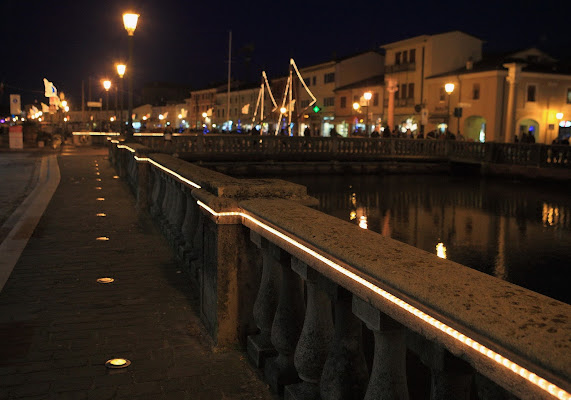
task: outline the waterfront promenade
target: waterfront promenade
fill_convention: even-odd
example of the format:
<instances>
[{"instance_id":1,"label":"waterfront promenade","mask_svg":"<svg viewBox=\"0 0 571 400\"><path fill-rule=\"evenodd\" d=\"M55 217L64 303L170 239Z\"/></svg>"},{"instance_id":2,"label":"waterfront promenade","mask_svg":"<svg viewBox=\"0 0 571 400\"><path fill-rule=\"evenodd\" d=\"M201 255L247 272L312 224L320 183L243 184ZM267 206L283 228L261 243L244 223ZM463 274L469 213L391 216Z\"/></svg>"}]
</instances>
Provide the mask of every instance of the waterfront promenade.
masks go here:
<instances>
[{"instance_id":1,"label":"waterfront promenade","mask_svg":"<svg viewBox=\"0 0 571 400\"><path fill-rule=\"evenodd\" d=\"M31 235L0 295L0 399L274 399L241 350L216 348L200 321L196 311L198 298L188 278L175 261L171 249L148 216L136 213L135 200L124 182L116 178L116 173L107 160L107 149L64 147L58 157L61 180L35 230L23 229L9 237L16 240L27 234ZM123 369L106 369L105 362L113 357L131 360L131 365ZM97 283L97 278L112 277L115 282L108 284Z\"/></svg>"}]
</instances>

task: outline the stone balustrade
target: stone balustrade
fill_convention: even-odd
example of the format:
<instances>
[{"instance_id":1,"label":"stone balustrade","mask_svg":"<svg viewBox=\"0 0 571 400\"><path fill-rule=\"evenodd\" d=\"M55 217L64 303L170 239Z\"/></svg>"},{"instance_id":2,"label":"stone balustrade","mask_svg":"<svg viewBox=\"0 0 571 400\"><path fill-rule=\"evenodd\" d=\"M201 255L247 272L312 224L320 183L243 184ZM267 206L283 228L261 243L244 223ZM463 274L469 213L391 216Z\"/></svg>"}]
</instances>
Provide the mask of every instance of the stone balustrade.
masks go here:
<instances>
[{"instance_id":1,"label":"stone balustrade","mask_svg":"<svg viewBox=\"0 0 571 400\"><path fill-rule=\"evenodd\" d=\"M366 161L399 160L448 160L464 162L502 164L547 168L571 168L571 147L559 145L495 143L491 142L485 143L449 140L411 139L345 138L316 137L251 136L243 135L182 135L173 137L172 147L159 136L137 136L138 141L158 152L177 153L180 158L191 161L259 161L267 160L282 161Z\"/></svg>"},{"instance_id":2,"label":"stone balustrade","mask_svg":"<svg viewBox=\"0 0 571 400\"><path fill-rule=\"evenodd\" d=\"M119 171L125 171L127 182L136 182L137 204L152 214L170 242L200 294L200 312L207 329L219 346L243 345L274 391L289 399L408 399L410 389L421 385L406 367L411 353L430 372L430 399L470 399L476 392L479 399L498 399L513 396L524 399L570 399L570 368L571 306L447 260L322 213L308 206L315 203L302 186L278 180L237 179L180 160L165 154L148 153L148 149L114 142L110 144L110 159Z\"/></svg>"}]
</instances>

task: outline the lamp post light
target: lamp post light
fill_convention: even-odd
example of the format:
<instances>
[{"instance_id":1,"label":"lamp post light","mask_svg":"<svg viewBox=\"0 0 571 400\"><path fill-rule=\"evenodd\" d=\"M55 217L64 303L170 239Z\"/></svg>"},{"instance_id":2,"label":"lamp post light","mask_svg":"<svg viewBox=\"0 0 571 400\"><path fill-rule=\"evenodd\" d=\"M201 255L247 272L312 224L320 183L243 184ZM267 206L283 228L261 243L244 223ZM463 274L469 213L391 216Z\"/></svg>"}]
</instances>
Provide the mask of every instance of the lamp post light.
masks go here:
<instances>
[{"instance_id":1,"label":"lamp post light","mask_svg":"<svg viewBox=\"0 0 571 400\"><path fill-rule=\"evenodd\" d=\"M106 91L106 110L108 113L109 109L109 96L108 94L111 87L111 81L109 80L104 80L103 82L103 86Z\"/></svg>"},{"instance_id":2,"label":"lamp post light","mask_svg":"<svg viewBox=\"0 0 571 400\"><path fill-rule=\"evenodd\" d=\"M132 13L128 12L123 14L123 18L124 26L128 34L129 50L129 59L128 63L130 72L128 76L129 81L128 84L128 120L127 135L131 139L133 132L132 120L133 104L133 39L137 24L139 16L139 14Z\"/></svg>"},{"instance_id":3,"label":"lamp post light","mask_svg":"<svg viewBox=\"0 0 571 400\"><path fill-rule=\"evenodd\" d=\"M358 102L354 102L352 106L355 111L358 111L360 107L360 104ZM357 124L355 124L354 132L355 134L358 130Z\"/></svg>"},{"instance_id":4,"label":"lamp post light","mask_svg":"<svg viewBox=\"0 0 571 400\"><path fill-rule=\"evenodd\" d=\"M446 83L444 87L445 87L445 90L448 95L448 102L447 121L447 130L449 130L450 116L450 96L453 91L454 91L455 85L452 83Z\"/></svg>"},{"instance_id":5,"label":"lamp post light","mask_svg":"<svg viewBox=\"0 0 571 400\"><path fill-rule=\"evenodd\" d=\"M119 105L119 114L120 132L118 133L122 134L123 133L123 129L124 127L122 114L123 110L123 77L126 71L126 65L121 63L117 63L116 66L117 72L120 78L120 87L118 90L119 94L120 92Z\"/></svg>"},{"instance_id":6,"label":"lamp post light","mask_svg":"<svg viewBox=\"0 0 571 400\"><path fill-rule=\"evenodd\" d=\"M368 137L369 131L368 133L369 115L369 101L370 101L372 97L372 93L370 92L365 92L363 96L367 102L366 118L365 131L365 132Z\"/></svg>"}]
</instances>

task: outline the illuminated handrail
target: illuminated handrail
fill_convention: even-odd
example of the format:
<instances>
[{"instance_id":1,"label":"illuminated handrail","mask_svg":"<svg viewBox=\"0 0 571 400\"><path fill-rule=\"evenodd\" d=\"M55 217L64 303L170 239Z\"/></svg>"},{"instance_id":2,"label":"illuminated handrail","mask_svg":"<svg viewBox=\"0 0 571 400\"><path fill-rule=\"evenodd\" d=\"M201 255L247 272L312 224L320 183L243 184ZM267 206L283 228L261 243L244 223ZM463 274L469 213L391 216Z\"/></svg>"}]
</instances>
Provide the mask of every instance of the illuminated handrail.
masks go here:
<instances>
[{"instance_id":1,"label":"illuminated handrail","mask_svg":"<svg viewBox=\"0 0 571 400\"><path fill-rule=\"evenodd\" d=\"M490 362L505 372L522 378L541 390L547 395L560 399L571 400L571 394L548 379L537 371L533 371L525 367L507 351L493 350L494 345L486 345L479 339L471 331L453 326L444 318L427 310L423 310L417 305L380 284L365 274L344 264L322 250L318 250L299 237L270 223L256 213L243 208L234 211L220 212L199 200L196 204L215 218L217 222L223 223L223 219L240 217L244 225L256 231L283 248L293 248L315 261L310 264L316 264L324 265L360 287L357 291L361 293L365 290L365 297L376 296L390 303L428 327L435 329L468 351L474 350L478 353L471 353L470 357ZM164 172L183 182L186 178L149 158L133 156L139 162L149 162ZM116 146L135 154L135 149L126 145L120 145ZM201 187L192 181L186 183L196 188ZM535 365L533 361L527 360L527 364Z\"/></svg>"},{"instance_id":2,"label":"illuminated handrail","mask_svg":"<svg viewBox=\"0 0 571 400\"><path fill-rule=\"evenodd\" d=\"M374 294L379 296L452 338L467 348L473 349L493 362L516 374L550 394L560 399L571 400L571 395L561 388L523 367L509 358L491 349L469 335L463 333L442 321L432 316L386 290L378 286L361 273L357 273L343 266L328 255L316 250L294 235L274 227L259 217L247 211L217 212L199 200L199 205L206 211L217 218L232 217L238 216L242 217L245 225L259 232L271 241L272 236L287 243L288 247L293 246L306 254L345 276Z\"/></svg>"}]
</instances>

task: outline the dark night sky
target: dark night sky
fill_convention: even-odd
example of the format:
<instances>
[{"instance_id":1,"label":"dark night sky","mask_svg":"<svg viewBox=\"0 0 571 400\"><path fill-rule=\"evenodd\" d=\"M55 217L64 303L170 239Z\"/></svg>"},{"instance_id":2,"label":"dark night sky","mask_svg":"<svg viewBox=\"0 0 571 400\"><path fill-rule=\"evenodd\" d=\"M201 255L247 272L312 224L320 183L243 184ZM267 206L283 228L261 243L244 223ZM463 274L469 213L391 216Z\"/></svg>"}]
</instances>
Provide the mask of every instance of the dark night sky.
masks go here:
<instances>
[{"instance_id":1,"label":"dark night sky","mask_svg":"<svg viewBox=\"0 0 571 400\"><path fill-rule=\"evenodd\" d=\"M568 29L571 2L549 0L533 2L528 0L510 1L401 1L347 2L342 7L339 2L309 1L298 2L252 1L207 2L167 0L156 1L88 0L30 1L0 0L0 42L2 51L0 59L0 80L6 86L0 102L4 106L10 93L22 93L24 104L35 100L46 102L43 92L43 77L49 78L60 91L65 92L73 106L81 101L81 81L91 76L97 81L106 76L115 78L114 62L127 57L127 35L122 25L121 13L129 7L141 14L135 37L135 88L149 81L165 81L204 87L213 82L225 82L227 74L228 32L232 31L232 61L233 77L257 80L264 68L270 78L285 74L289 58L293 57L300 66L326 61L334 55L343 56L416 35L461 30L485 40L484 51L504 51L536 46L558 58L568 58L566 51L571 50L571 36ZM103 96L99 83L92 97Z\"/></svg>"}]
</instances>

